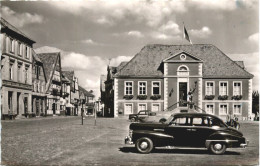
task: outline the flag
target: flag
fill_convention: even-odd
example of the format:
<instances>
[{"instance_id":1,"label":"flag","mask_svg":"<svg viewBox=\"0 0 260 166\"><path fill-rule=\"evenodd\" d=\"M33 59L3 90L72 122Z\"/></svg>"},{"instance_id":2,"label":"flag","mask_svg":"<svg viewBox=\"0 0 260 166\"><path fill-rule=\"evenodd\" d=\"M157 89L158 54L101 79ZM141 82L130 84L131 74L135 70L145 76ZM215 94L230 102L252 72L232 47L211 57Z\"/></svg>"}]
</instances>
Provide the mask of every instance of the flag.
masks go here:
<instances>
[{"instance_id":1,"label":"flag","mask_svg":"<svg viewBox=\"0 0 260 166\"><path fill-rule=\"evenodd\" d=\"M183 26L183 32L184 38L190 42L192 45L192 42L189 37L188 33L184 25Z\"/></svg>"}]
</instances>

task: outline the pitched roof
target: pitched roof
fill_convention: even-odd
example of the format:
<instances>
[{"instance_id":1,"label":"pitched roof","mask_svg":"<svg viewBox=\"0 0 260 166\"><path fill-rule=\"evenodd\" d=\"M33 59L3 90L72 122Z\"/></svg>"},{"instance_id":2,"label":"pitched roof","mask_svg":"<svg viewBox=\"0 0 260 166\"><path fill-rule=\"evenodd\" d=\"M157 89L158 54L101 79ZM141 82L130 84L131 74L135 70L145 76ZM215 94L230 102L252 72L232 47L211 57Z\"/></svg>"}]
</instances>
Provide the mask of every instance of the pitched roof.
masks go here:
<instances>
[{"instance_id":1,"label":"pitched roof","mask_svg":"<svg viewBox=\"0 0 260 166\"><path fill-rule=\"evenodd\" d=\"M121 62L117 68L117 72L121 70L128 62L126 61L122 61L124 62Z\"/></svg>"},{"instance_id":2,"label":"pitched roof","mask_svg":"<svg viewBox=\"0 0 260 166\"><path fill-rule=\"evenodd\" d=\"M203 77L208 78L233 78L237 77L242 78L251 78L254 76L249 73L232 60L215 46L210 44L204 44L182 45L166 45L155 44L151 45L147 45L128 62L115 76L154 76L152 77L160 76L158 77L164 76L162 72L159 68L163 60L181 51L181 50L189 53L203 60Z\"/></svg>"},{"instance_id":3,"label":"pitched roof","mask_svg":"<svg viewBox=\"0 0 260 166\"><path fill-rule=\"evenodd\" d=\"M54 70L58 56L59 56L59 52L55 52L57 53L43 53L37 54L37 55L42 62L43 64L46 75L47 81L48 82L51 77L53 72L52 71Z\"/></svg>"},{"instance_id":4,"label":"pitched roof","mask_svg":"<svg viewBox=\"0 0 260 166\"><path fill-rule=\"evenodd\" d=\"M94 95L88 91L83 88L84 87L79 86L79 91L83 93L84 93L85 96L90 97L94 97Z\"/></svg>"},{"instance_id":5,"label":"pitched roof","mask_svg":"<svg viewBox=\"0 0 260 166\"><path fill-rule=\"evenodd\" d=\"M244 69L245 69L244 62L242 61L235 61L238 65Z\"/></svg>"},{"instance_id":6,"label":"pitched roof","mask_svg":"<svg viewBox=\"0 0 260 166\"><path fill-rule=\"evenodd\" d=\"M39 57L35 52L34 49L32 52L34 60L38 61L36 62L41 62L42 64L42 62Z\"/></svg>"},{"instance_id":7,"label":"pitched roof","mask_svg":"<svg viewBox=\"0 0 260 166\"><path fill-rule=\"evenodd\" d=\"M65 77L66 76L70 81L73 81L74 73L74 71L72 70L70 71L62 71L62 75L63 73Z\"/></svg>"},{"instance_id":8,"label":"pitched roof","mask_svg":"<svg viewBox=\"0 0 260 166\"><path fill-rule=\"evenodd\" d=\"M37 43L35 41L30 38L22 32L8 22L4 19L1 17L1 22L0 20L1 26L1 30L3 28L7 28L16 33L26 38L32 42L33 43Z\"/></svg>"}]
</instances>

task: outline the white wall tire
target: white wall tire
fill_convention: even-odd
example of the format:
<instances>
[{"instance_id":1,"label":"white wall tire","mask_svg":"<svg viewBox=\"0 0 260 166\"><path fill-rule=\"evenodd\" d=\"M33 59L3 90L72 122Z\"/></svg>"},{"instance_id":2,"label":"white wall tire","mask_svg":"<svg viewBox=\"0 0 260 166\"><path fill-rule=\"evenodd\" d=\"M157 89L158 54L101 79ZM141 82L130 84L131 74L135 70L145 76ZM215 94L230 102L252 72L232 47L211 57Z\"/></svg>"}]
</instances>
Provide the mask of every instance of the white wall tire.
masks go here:
<instances>
[{"instance_id":1,"label":"white wall tire","mask_svg":"<svg viewBox=\"0 0 260 166\"><path fill-rule=\"evenodd\" d=\"M151 152L152 151L154 147L153 148L153 143L151 139L146 137L143 137L139 139L136 141L136 147L138 151L139 152L143 154L147 154Z\"/></svg>"},{"instance_id":2,"label":"white wall tire","mask_svg":"<svg viewBox=\"0 0 260 166\"><path fill-rule=\"evenodd\" d=\"M212 142L209 147L210 152L214 154L219 155L224 154L226 150L226 144L221 142Z\"/></svg>"}]
</instances>

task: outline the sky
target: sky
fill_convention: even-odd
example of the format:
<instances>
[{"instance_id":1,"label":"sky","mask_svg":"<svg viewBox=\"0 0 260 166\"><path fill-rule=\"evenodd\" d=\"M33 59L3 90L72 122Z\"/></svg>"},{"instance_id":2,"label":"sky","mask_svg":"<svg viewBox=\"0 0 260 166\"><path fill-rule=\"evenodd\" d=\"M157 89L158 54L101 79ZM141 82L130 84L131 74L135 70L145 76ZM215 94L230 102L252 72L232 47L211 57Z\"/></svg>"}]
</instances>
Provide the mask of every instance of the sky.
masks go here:
<instances>
[{"instance_id":1,"label":"sky","mask_svg":"<svg viewBox=\"0 0 260 166\"><path fill-rule=\"evenodd\" d=\"M176 0L169 1L163 0L160 1L146 0L111 0L87 1L77 0L71 1L31 1L21 2L17 1L5 2L1 2L1 16L24 33L35 41L34 48L37 52L52 52L61 51L62 67L65 71L73 69L79 79L79 84L88 90L93 90L96 97L100 96L100 74L106 74L107 65L115 66L119 65L122 61L128 61L143 48L146 44L190 44L183 37L183 23L193 44L213 44L234 60L240 60L244 61L245 67L250 73L254 74L253 85L254 91L259 89L259 22L258 10L259 12L259 5L257 0Z\"/></svg>"}]
</instances>

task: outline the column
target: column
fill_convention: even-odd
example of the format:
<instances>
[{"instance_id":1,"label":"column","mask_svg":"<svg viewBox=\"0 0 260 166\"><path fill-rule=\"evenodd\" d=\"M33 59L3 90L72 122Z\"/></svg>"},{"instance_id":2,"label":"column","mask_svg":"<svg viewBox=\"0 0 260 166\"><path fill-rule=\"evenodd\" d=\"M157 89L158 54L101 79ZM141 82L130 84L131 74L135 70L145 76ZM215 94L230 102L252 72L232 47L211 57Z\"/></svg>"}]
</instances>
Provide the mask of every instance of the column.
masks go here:
<instances>
[{"instance_id":1,"label":"column","mask_svg":"<svg viewBox=\"0 0 260 166\"><path fill-rule=\"evenodd\" d=\"M114 94L114 117L118 117L118 80L116 77L114 80L114 89L115 87Z\"/></svg>"},{"instance_id":2,"label":"column","mask_svg":"<svg viewBox=\"0 0 260 166\"><path fill-rule=\"evenodd\" d=\"M248 86L248 101L249 99L248 108L248 121L249 119L250 115L252 120L252 79L249 79Z\"/></svg>"},{"instance_id":3,"label":"column","mask_svg":"<svg viewBox=\"0 0 260 166\"><path fill-rule=\"evenodd\" d=\"M164 110L167 109L168 105L168 78L164 78ZM164 76L167 76L168 74L168 63L164 63Z\"/></svg>"}]
</instances>

